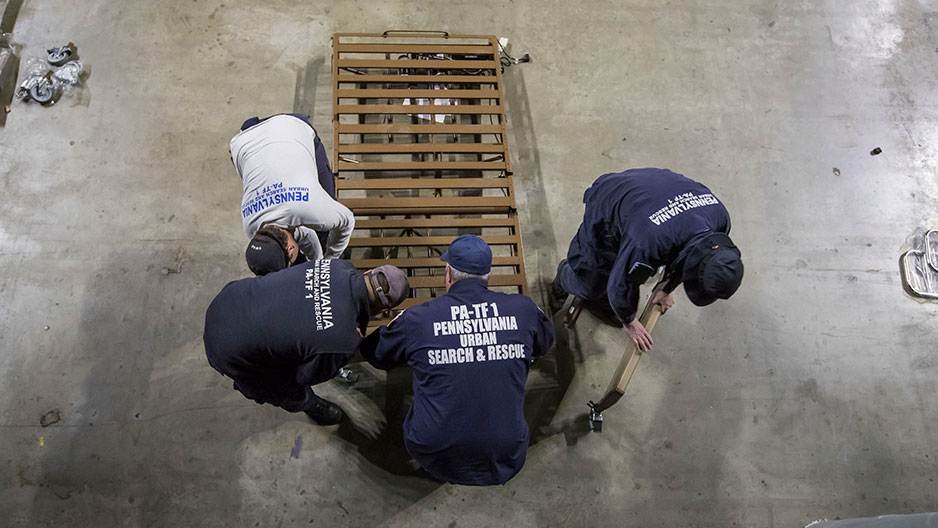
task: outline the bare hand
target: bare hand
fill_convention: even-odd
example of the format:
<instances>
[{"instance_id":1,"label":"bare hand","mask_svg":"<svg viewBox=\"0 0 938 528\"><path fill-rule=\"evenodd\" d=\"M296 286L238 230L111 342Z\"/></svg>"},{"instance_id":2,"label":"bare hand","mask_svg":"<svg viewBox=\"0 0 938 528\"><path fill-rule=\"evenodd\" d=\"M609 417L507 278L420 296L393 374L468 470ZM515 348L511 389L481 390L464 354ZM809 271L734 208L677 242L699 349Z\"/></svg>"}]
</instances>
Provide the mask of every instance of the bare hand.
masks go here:
<instances>
[{"instance_id":1,"label":"bare hand","mask_svg":"<svg viewBox=\"0 0 938 528\"><path fill-rule=\"evenodd\" d=\"M637 318L635 318L629 323L623 326L623 330L628 337L635 345L639 350L646 351L650 349L653 344L651 336Z\"/></svg>"},{"instance_id":2,"label":"bare hand","mask_svg":"<svg viewBox=\"0 0 938 528\"><path fill-rule=\"evenodd\" d=\"M674 305L675 300L674 295L670 293L665 293L662 289L655 294L653 302L661 307L661 313L664 314L668 309Z\"/></svg>"}]
</instances>

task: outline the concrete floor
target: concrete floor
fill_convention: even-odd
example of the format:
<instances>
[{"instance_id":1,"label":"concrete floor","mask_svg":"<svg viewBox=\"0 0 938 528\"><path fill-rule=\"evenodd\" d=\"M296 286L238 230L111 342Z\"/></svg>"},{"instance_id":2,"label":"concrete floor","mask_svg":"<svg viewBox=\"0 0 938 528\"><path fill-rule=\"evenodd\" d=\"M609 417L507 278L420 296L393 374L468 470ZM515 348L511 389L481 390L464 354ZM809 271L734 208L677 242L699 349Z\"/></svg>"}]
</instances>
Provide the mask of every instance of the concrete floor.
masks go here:
<instances>
[{"instance_id":1,"label":"concrete floor","mask_svg":"<svg viewBox=\"0 0 938 528\"><path fill-rule=\"evenodd\" d=\"M938 4L924 0L782 2L626 0L622 1L328 2L193 0L150 2L26 1L14 28L25 58L72 39L93 71L84 94L47 108L16 103L0 135L0 506L2 526L702 526L800 526L814 519L938 510L936 305L914 303L902 293L896 260L907 236L918 226L938 227L938 109ZM205 362L201 338L204 310L224 283L247 275L238 209L240 187L227 155L227 142L245 117L288 111L311 112L330 153L330 35L337 31L379 32L391 28L426 28L508 36L517 55L527 50L534 61L506 71L511 141L528 267L536 300L579 223L582 191L600 174L632 167L666 167L707 183L728 206L747 269L743 286L731 300L698 310L681 295L655 332L656 349L645 357L625 399L608 412L603 434L574 435L572 425L604 385L622 349L622 337L588 317L581 321L568 374L572 380L549 428L540 428L524 470L505 487L478 489L438 484L388 471L336 432L269 406L257 406L237 394ZM361 422L381 427L367 393L334 385L325 390Z\"/></svg>"}]
</instances>

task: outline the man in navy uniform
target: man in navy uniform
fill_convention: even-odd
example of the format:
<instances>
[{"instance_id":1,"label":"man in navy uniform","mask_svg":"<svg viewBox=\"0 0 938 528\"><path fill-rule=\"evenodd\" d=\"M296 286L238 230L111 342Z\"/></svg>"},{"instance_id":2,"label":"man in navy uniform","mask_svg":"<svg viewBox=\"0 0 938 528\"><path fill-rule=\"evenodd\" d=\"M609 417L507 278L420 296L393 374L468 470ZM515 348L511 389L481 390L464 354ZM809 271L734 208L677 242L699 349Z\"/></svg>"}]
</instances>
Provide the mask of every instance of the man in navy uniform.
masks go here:
<instances>
[{"instance_id":1,"label":"man in navy uniform","mask_svg":"<svg viewBox=\"0 0 938 528\"><path fill-rule=\"evenodd\" d=\"M492 260L491 250L482 239L473 235L463 235L455 240L441 258L446 263L445 282L447 294L409 309L377 333L377 347L362 346L362 355L378 368L389 369L396 365L407 364L413 368L414 401L404 422L404 442L407 450L426 472L439 480L462 485L484 485L503 484L519 472L524 463L529 440L529 430L523 415L525 385L530 363L547 352L555 338L551 322L530 299L522 295L493 292L486 288Z\"/></svg>"},{"instance_id":2,"label":"man in navy uniform","mask_svg":"<svg viewBox=\"0 0 938 528\"><path fill-rule=\"evenodd\" d=\"M322 426L340 423L345 414L340 407L315 395L311 386L331 379L358 349L371 315L397 306L407 295L409 288L405 274L395 266L385 265L361 274L348 260L320 259L261 276L229 282L216 297L207 310L204 335L204 344L209 365L234 380L234 388L259 403L270 403L291 412L304 412Z\"/></svg>"},{"instance_id":3,"label":"man in navy uniform","mask_svg":"<svg viewBox=\"0 0 938 528\"><path fill-rule=\"evenodd\" d=\"M584 219L570 245L567 258L561 262L550 290L551 311L558 310L569 292L586 301L592 311L609 324L620 326L640 350L648 350L653 343L650 335L636 317L639 298L639 286L656 273L657 267L666 266L666 284L653 300L664 312L674 304L673 291L682 281L688 298L696 305L705 306L719 299L728 299L739 287L744 273L740 253L729 237L730 219L726 208L704 185L665 169L645 168L603 175L586 190Z\"/></svg>"}]
</instances>

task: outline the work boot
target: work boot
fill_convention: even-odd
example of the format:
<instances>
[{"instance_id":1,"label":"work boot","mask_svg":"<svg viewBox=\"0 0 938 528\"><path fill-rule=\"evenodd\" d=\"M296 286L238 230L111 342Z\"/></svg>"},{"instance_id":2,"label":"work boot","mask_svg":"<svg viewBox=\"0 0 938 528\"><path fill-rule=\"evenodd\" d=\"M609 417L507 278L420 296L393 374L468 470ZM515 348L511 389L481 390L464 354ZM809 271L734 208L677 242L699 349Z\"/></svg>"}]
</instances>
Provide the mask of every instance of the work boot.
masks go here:
<instances>
[{"instance_id":1,"label":"work boot","mask_svg":"<svg viewBox=\"0 0 938 528\"><path fill-rule=\"evenodd\" d=\"M320 398L317 396L313 396L315 400L309 409L304 411L310 418L318 424L323 426L330 425L334 425L340 423L345 417L344 411L337 405L327 400Z\"/></svg>"},{"instance_id":2,"label":"work boot","mask_svg":"<svg viewBox=\"0 0 938 528\"><path fill-rule=\"evenodd\" d=\"M548 291L548 306L551 316L561 310L567 298L568 294L562 286L560 279L560 270L566 262L565 258L559 264L555 277L549 286Z\"/></svg>"}]
</instances>

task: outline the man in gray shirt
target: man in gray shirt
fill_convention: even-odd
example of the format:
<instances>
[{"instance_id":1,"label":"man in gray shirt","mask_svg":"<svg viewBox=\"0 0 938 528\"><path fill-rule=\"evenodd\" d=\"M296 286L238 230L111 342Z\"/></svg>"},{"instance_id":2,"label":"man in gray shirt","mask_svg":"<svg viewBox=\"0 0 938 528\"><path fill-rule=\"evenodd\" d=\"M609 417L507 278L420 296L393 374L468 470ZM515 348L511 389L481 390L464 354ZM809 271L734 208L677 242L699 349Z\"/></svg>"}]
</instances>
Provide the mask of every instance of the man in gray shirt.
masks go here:
<instances>
[{"instance_id":1,"label":"man in gray shirt","mask_svg":"<svg viewBox=\"0 0 938 528\"><path fill-rule=\"evenodd\" d=\"M354 227L353 213L336 200L333 176L323 147L307 116L296 114L280 114L262 120L255 118L249 119L230 143L231 160L242 180L243 190L241 213L244 230L252 240L246 251L246 259L252 271L259 275L282 269L296 262L301 252L305 259L339 258L347 246ZM323 244L317 232L327 233Z\"/></svg>"}]
</instances>

